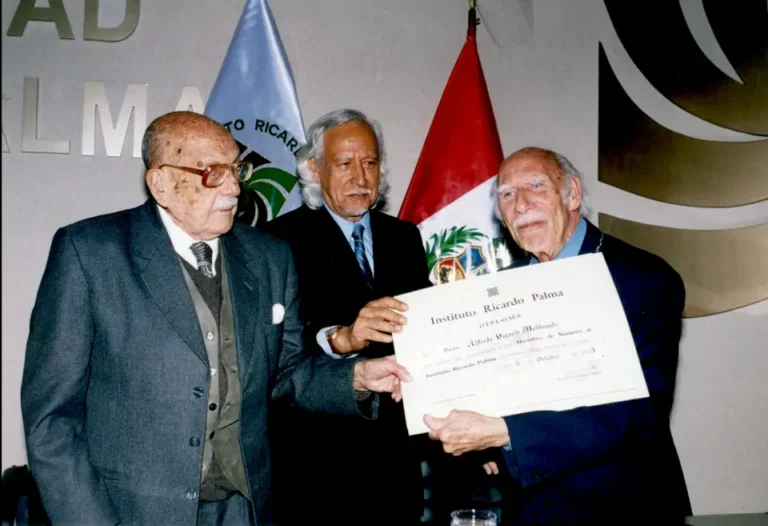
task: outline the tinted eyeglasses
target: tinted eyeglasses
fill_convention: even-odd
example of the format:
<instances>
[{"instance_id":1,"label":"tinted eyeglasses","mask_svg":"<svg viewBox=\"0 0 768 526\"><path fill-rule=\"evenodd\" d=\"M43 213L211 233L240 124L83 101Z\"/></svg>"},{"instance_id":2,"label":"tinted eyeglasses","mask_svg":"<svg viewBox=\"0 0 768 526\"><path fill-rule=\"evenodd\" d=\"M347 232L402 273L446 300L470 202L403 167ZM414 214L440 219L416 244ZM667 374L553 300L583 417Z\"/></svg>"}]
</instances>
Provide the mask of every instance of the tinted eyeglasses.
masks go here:
<instances>
[{"instance_id":1,"label":"tinted eyeglasses","mask_svg":"<svg viewBox=\"0 0 768 526\"><path fill-rule=\"evenodd\" d=\"M238 182L242 182L247 180L253 172L253 167L251 163L247 162L238 162L231 164L221 163L211 164L201 169L190 167L168 164L162 164L158 168L170 167L198 175L202 177L202 183L205 187L214 188L223 184L228 175L233 175Z\"/></svg>"}]
</instances>

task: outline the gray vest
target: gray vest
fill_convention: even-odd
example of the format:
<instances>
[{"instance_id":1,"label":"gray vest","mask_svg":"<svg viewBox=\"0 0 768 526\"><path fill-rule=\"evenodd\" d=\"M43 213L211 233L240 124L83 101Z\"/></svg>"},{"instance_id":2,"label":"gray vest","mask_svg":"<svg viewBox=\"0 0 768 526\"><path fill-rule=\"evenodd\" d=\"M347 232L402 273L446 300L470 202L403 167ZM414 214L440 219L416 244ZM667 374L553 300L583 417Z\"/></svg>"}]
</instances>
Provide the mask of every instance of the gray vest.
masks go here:
<instances>
[{"instance_id":1,"label":"gray vest","mask_svg":"<svg viewBox=\"0 0 768 526\"><path fill-rule=\"evenodd\" d=\"M223 251L219 251L219 259L223 262L215 279L221 279L221 305L218 323L186 268L182 265L184 278L191 295L202 332L210 369L209 396L203 456L202 476L200 496L202 500L222 500L235 490L249 498L249 493L240 443L240 415L241 393L238 371L233 314L226 264L223 260Z\"/></svg>"}]
</instances>

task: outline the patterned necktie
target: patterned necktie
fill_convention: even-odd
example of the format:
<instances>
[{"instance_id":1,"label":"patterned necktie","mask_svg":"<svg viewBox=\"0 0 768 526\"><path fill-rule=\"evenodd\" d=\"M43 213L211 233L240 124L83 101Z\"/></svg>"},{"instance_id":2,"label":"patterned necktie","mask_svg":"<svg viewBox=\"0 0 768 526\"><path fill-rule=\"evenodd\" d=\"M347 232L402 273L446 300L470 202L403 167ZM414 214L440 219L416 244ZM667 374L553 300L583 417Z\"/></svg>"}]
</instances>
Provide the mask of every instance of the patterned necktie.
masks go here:
<instances>
[{"instance_id":1,"label":"patterned necktie","mask_svg":"<svg viewBox=\"0 0 768 526\"><path fill-rule=\"evenodd\" d=\"M196 259L198 264L198 270L205 276L209 278L214 278L214 273L212 265L212 256L213 252L211 247L207 243L200 241L191 245L190 248Z\"/></svg>"},{"instance_id":2,"label":"patterned necktie","mask_svg":"<svg viewBox=\"0 0 768 526\"><path fill-rule=\"evenodd\" d=\"M363 224L357 223L354 227L352 237L354 241L354 250L355 256L365 279L369 286L373 286L373 275L365 253L363 237L364 231L365 230Z\"/></svg>"}]
</instances>

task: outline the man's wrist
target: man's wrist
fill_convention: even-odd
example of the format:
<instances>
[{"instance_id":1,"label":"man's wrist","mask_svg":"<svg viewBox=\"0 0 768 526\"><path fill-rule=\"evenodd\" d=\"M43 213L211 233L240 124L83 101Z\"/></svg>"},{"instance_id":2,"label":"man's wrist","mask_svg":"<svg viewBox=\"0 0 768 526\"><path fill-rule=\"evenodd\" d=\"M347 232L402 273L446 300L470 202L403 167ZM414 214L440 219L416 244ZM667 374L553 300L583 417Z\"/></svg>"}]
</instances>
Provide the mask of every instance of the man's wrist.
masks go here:
<instances>
[{"instance_id":1,"label":"man's wrist","mask_svg":"<svg viewBox=\"0 0 768 526\"><path fill-rule=\"evenodd\" d=\"M494 427L496 431L494 434L495 437L494 444L497 447L508 447L511 443L509 434L509 430L504 419L500 417L494 417Z\"/></svg>"},{"instance_id":2,"label":"man's wrist","mask_svg":"<svg viewBox=\"0 0 768 526\"><path fill-rule=\"evenodd\" d=\"M361 361L356 361L353 368L353 379L352 383L353 385L353 389L356 393L361 392L368 391L362 386L362 382L360 377L362 373L361 370L363 366Z\"/></svg>"},{"instance_id":3,"label":"man's wrist","mask_svg":"<svg viewBox=\"0 0 768 526\"><path fill-rule=\"evenodd\" d=\"M326 335L330 347L334 354L341 355L346 355L357 352L367 347L369 342L364 340L363 345L353 345L352 326L337 326L328 331Z\"/></svg>"},{"instance_id":4,"label":"man's wrist","mask_svg":"<svg viewBox=\"0 0 768 526\"><path fill-rule=\"evenodd\" d=\"M343 328L341 325L336 325L327 330L325 334L326 340L330 348L333 353L338 355L345 354L341 349L339 339L340 333Z\"/></svg>"}]
</instances>

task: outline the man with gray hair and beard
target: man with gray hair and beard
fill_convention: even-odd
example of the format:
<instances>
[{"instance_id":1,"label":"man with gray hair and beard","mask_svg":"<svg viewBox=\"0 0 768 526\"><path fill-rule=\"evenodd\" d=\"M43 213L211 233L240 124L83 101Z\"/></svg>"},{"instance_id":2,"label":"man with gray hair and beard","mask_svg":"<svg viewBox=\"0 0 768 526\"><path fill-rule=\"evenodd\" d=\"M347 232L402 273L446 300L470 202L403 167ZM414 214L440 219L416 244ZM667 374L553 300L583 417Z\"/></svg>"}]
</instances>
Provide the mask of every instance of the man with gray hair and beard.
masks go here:
<instances>
[{"instance_id":1,"label":"man with gray hair and beard","mask_svg":"<svg viewBox=\"0 0 768 526\"><path fill-rule=\"evenodd\" d=\"M540 148L524 148L509 156L500 167L496 185L497 213L517 244L531 255L514 266L545 263L553 260L602 252L621 299L650 394L648 398L561 411L537 411L504 417L490 417L469 411L452 411L446 418L424 417L432 439L441 441L445 452L456 456L483 450L499 453L498 460L485 463L486 473L505 476L509 483L505 494L504 523L559 524L677 523L691 512L686 486L669 427L669 418L673 402L685 290L680 276L662 259L601 232L584 218L583 192L580 174L562 154Z\"/></svg>"},{"instance_id":2,"label":"man with gray hair and beard","mask_svg":"<svg viewBox=\"0 0 768 526\"><path fill-rule=\"evenodd\" d=\"M386 187L385 150L380 124L356 110L344 109L325 114L308 128L308 143L296 153L304 206L269 222L264 228L292 245L298 272L306 325L305 349L334 361L354 356L381 357L393 354L392 333L400 331L407 305L391 297L429 286L427 262L419 231L414 225L377 211ZM284 517L286 523L307 524L320 517L332 518L333 524L418 524L423 510L423 491L418 448L405 429L402 406L381 398L378 421L357 422L350 418L302 415L281 415L285 438L280 440L281 450L275 461L283 464L284 486L297 496L282 494L290 514ZM290 441L293 427L301 428L301 441ZM328 483L332 480L343 481L342 485Z\"/></svg>"}]
</instances>

